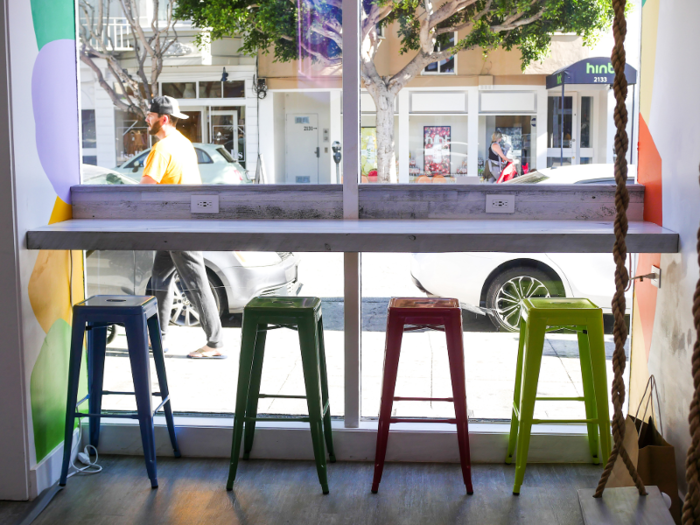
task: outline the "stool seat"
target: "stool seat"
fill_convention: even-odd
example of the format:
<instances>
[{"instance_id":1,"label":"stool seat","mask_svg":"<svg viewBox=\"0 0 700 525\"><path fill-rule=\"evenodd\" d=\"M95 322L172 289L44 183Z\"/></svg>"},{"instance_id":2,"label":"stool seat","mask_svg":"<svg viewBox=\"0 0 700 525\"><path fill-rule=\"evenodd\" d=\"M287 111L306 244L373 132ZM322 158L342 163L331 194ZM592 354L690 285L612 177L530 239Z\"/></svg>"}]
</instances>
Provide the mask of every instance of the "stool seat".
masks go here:
<instances>
[{"instance_id":1,"label":"stool seat","mask_svg":"<svg viewBox=\"0 0 700 525\"><path fill-rule=\"evenodd\" d=\"M602 310L587 298L538 298L523 299L521 305L521 321L510 435L506 463L511 463L516 450L516 469L513 493L519 495L526 467L532 425L543 423L583 423L587 424L589 447L593 463L607 462L611 447L610 422L608 400ZM545 332L566 328L577 332L584 395L573 397L537 397L537 388L544 346ZM585 403L586 419L533 419L535 401L579 401Z\"/></svg>"},{"instance_id":2,"label":"stool seat","mask_svg":"<svg viewBox=\"0 0 700 525\"><path fill-rule=\"evenodd\" d=\"M242 440L244 451L243 458L248 459L253 445L256 420L309 422L318 476L324 495L329 493L326 468L326 448L331 462L335 462L331 425L321 305L321 299L314 297L291 297L261 296L252 299L244 308L242 328L240 360L231 457L227 489L231 490L235 481ZM306 395L283 395L261 394L260 390L266 335L269 330L283 327L298 330L299 336ZM258 398L283 398L306 399L309 413L308 417L257 417Z\"/></svg>"},{"instance_id":3,"label":"stool seat","mask_svg":"<svg viewBox=\"0 0 700 525\"><path fill-rule=\"evenodd\" d=\"M147 472L153 488L158 487L153 418L154 413L163 408L175 457L180 457L175 431L165 367L160 328L157 313L157 299L151 296L104 295L94 296L74 305L69 370L63 464L59 484L65 486L69 470L75 417L89 417L90 442L94 447L98 446L102 413L101 407L103 395L136 395L137 414L109 414L109 417L133 418L139 420ZM107 326L119 324L125 327L135 392L112 392L103 390L103 384L107 337ZM87 331L88 337L87 354L88 394L84 399L77 401L84 336ZM151 392L148 340L149 332L160 392ZM78 408L86 400L89 404L88 413L78 412ZM156 408L152 408L152 396L161 397L161 402Z\"/></svg>"},{"instance_id":4,"label":"stool seat","mask_svg":"<svg viewBox=\"0 0 700 525\"><path fill-rule=\"evenodd\" d=\"M371 491L376 494L382 477L391 423L426 422L439 422L455 424L457 428L457 438L464 483L468 494L473 494L471 474L464 362L462 318L459 300L451 298L421 298L391 298L388 309L384 369L373 482ZM446 334L453 393L453 397L441 398L407 397L395 397L395 390L403 331L416 329L416 325L420 328L443 330ZM455 418L427 419L392 417L393 401L430 401L453 402L455 410Z\"/></svg>"}]
</instances>

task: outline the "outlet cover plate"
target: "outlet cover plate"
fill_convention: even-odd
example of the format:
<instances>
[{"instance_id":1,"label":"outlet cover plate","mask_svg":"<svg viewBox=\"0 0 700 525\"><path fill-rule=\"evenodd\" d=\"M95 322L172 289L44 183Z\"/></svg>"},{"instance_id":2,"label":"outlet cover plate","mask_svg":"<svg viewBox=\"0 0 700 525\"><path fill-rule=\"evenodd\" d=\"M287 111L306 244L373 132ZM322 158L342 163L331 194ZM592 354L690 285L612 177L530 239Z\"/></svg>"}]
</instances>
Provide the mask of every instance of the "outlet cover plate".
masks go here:
<instances>
[{"instance_id":1,"label":"outlet cover plate","mask_svg":"<svg viewBox=\"0 0 700 525\"><path fill-rule=\"evenodd\" d=\"M514 209L515 195L492 195L486 194L486 213L515 213Z\"/></svg>"},{"instance_id":2,"label":"outlet cover plate","mask_svg":"<svg viewBox=\"0 0 700 525\"><path fill-rule=\"evenodd\" d=\"M219 212L219 195L191 195L191 213L218 214Z\"/></svg>"}]
</instances>

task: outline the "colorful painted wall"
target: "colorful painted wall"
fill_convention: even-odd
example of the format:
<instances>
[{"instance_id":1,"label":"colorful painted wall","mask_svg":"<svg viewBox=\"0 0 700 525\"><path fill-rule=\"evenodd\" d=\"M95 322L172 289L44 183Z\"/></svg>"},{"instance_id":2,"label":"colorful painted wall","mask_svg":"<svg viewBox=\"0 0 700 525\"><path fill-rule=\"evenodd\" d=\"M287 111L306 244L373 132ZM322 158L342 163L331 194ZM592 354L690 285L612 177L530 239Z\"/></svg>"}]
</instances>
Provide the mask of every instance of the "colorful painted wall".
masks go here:
<instances>
[{"instance_id":1,"label":"colorful painted wall","mask_svg":"<svg viewBox=\"0 0 700 525\"><path fill-rule=\"evenodd\" d=\"M700 3L696 0L644 0L642 12L642 48L639 141L639 181L646 185L645 218L679 233L681 253L640 255L637 274L648 273L652 264L660 267L662 272L661 289L656 289L648 281L636 284L632 328L630 411L635 410L649 374L653 374L658 381L665 438L675 446L679 486L685 492L685 454L690 443L687 417L693 389L690 364L695 336L691 311L692 298L699 275L696 248L696 238L700 217L700 188L698 181L700 158L700 98L697 93L700 82L700 59L697 55L697 28L700 23Z\"/></svg>"},{"instance_id":2,"label":"colorful painted wall","mask_svg":"<svg viewBox=\"0 0 700 525\"><path fill-rule=\"evenodd\" d=\"M59 251L34 252L24 249L24 237L29 229L71 218L70 186L80 183L80 153L75 13L73 0L33 0L29 1L7 1L11 110L11 138L13 146L15 234L18 253L21 334L23 350L23 401L26 412L26 449L29 471L29 498L56 480L56 459L63 439L71 317L71 301L76 302L83 298L83 280L82 253Z\"/></svg>"}]
</instances>

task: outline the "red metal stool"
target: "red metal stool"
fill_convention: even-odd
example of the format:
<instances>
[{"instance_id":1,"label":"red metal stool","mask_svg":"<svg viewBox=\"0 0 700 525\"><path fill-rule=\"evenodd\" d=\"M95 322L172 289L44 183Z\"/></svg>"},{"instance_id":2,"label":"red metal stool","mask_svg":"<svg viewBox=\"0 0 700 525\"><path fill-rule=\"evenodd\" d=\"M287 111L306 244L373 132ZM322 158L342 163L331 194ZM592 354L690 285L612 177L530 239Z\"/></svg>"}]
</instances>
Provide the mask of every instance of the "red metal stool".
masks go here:
<instances>
[{"instance_id":1,"label":"red metal stool","mask_svg":"<svg viewBox=\"0 0 700 525\"><path fill-rule=\"evenodd\" d=\"M473 494L471 474L465 378L461 309L457 299L441 298L391 298L388 309L384 371L375 460L375 467L372 488L372 493L377 493L384 467L390 423L409 422L434 422L457 424L457 434L463 478L468 494ZM429 328L444 331L446 335L453 395L451 398L394 397L403 331ZM449 401L454 403L455 419L435 419L399 418L391 417L393 401Z\"/></svg>"}]
</instances>

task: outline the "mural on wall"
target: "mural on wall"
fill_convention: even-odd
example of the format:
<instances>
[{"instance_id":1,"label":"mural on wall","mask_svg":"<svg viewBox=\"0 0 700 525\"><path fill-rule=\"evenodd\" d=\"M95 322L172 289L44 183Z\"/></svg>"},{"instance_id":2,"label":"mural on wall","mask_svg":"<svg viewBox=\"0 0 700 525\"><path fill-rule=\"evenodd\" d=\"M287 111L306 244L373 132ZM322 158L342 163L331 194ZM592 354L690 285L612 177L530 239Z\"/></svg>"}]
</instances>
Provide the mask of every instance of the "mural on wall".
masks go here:
<instances>
[{"instance_id":1,"label":"mural on wall","mask_svg":"<svg viewBox=\"0 0 700 525\"><path fill-rule=\"evenodd\" d=\"M662 195L662 160L649 128L651 109L651 102L654 90L654 71L656 58L659 6L661 0L644 0L642 11L642 48L640 78L639 153L638 162L638 182L645 185L644 220L663 225ZM648 366L656 308L658 289L648 280L634 284L630 377L630 410L635 410L649 375ZM640 254L636 270L636 275L650 274L652 264L660 268L661 254Z\"/></svg>"},{"instance_id":2,"label":"mural on wall","mask_svg":"<svg viewBox=\"0 0 700 525\"><path fill-rule=\"evenodd\" d=\"M57 195L49 224L72 218L70 186L80 183L80 161L74 1L70 0L31 0L33 26L39 52L34 64L32 76L32 100L37 154L44 172ZM84 299L82 257L80 252L56 251L40 251L29 282L28 293L34 315L46 335L38 358L32 370L30 382L30 392L36 461L40 461L63 441L65 416L65 399L72 318L71 301L77 302Z\"/></svg>"}]
</instances>

